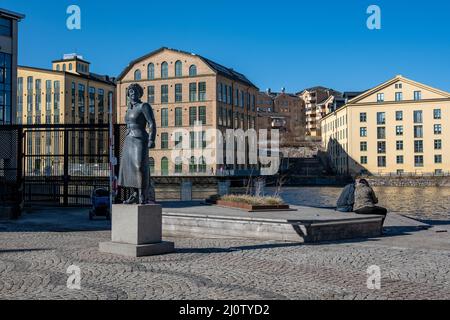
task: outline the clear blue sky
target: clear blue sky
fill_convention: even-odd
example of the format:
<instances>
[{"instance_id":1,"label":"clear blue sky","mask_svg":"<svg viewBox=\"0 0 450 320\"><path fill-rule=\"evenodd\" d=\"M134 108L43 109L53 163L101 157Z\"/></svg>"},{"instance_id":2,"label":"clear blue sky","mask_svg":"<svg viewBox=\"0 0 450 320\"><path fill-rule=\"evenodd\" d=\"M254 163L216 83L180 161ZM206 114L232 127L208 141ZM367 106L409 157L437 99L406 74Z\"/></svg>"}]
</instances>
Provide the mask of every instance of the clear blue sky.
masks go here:
<instances>
[{"instance_id":1,"label":"clear blue sky","mask_svg":"<svg viewBox=\"0 0 450 320\"><path fill-rule=\"evenodd\" d=\"M199 54L244 73L262 90L269 88L277 90L284 86L291 93L310 86L322 85L343 91L364 90L400 74L450 92L450 29L448 18L450 11L450 2L446 0L409 1L405 0L353 0L291 1L209 0L181 1L137 0L132 1L80 0L1 0L0 7L26 14L26 19L20 24L20 47L19 64L48 68L52 59L61 58L63 53L77 52L92 63L92 72L117 76L130 61L155 49L164 46L190 51ZM66 27L66 8L72 4L80 5L82 12L82 30L70 32ZM380 5L382 12L382 30L372 31L366 28L366 8L372 4Z\"/></svg>"}]
</instances>

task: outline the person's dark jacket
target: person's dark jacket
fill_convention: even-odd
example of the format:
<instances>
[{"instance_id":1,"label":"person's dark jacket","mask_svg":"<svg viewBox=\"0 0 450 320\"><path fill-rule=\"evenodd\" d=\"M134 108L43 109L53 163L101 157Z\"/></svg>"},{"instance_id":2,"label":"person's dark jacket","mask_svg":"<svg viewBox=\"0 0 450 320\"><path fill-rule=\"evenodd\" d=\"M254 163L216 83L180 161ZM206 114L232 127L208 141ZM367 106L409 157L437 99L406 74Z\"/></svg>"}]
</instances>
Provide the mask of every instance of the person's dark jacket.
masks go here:
<instances>
[{"instance_id":1,"label":"person's dark jacket","mask_svg":"<svg viewBox=\"0 0 450 320\"><path fill-rule=\"evenodd\" d=\"M353 206L354 211L367 207L374 207L378 202L378 200L372 188L369 186L363 183L358 183L356 184L355 193L355 199L354 208Z\"/></svg>"}]
</instances>

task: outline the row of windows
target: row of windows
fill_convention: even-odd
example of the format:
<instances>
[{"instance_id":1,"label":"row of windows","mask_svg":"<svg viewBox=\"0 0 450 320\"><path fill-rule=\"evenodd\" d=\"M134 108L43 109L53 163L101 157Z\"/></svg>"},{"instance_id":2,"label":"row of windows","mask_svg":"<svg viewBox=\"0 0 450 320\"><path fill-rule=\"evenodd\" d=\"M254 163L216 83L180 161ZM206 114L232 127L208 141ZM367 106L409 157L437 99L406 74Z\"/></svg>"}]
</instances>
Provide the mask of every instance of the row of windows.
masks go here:
<instances>
[{"instance_id":1,"label":"row of windows","mask_svg":"<svg viewBox=\"0 0 450 320\"><path fill-rule=\"evenodd\" d=\"M189 107L189 126L193 126L199 123L202 125L207 125L206 109L205 105L198 107ZM179 127L183 126L183 107L176 107L174 110L175 127ZM161 127L169 127L169 108L161 108Z\"/></svg>"},{"instance_id":2,"label":"row of windows","mask_svg":"<svg viewBox=\"0 0 450 320\"><path fill-rule=\"evenodd\" d=\"M424 153L423 140L415 140L414 143L414 152L417 153ZM377 152L380 154L386 153L386 142L384 141L378 141L377 144ZM434 142L434 149L437 150L442 150L442 140L440 139L435 139ZM404 141L402 140L397 140L396 143L396 151L400 151L404 150ZM360 143L360 152L364 152L368 151L368 142L364 141L363 141L361 142Z\"/></svg>"},{"instance_id":3,"label":"row of windows","mask_svg":"<svg viewBox=\"0 0 450 320\"><path fill-rule=\"evenodd\" d=\"M414 123L423 123L423 111L419 110L413 112L413 115ZM382 125L386 124L386 113L384 112L377 112L377 123L378 125ZM436 120L442 119L442 114L441 109L434 109L433 112L433 118ZM403 119L403 111L396 111L395 115L396 121L402 121ZM362 112L361 114L360 112L360 122L365 123L367 122L367 114L366 112Z\"/></svg>"},{"instance_id":4,"label":"row of windows","mask_svg":"<svg viewBox=\"0 0 450 320\"><path fill-rule=\"evenodd\" d=\"M206 149L207 145L206 136L206 131L200 132L189 132L189 145L190 149ZM183 132L175 132L175 136L174 147L176 149L183 149ZM160 147L163 151L169 149L169 133L161 133L161 143Z\"/></svg>"},{"instance_id":5,"label":"row of windows","mask_svg":"<svg viewBox=\"0 0 450 320\"><path fill-rule=\"evenodd\" d=\"M197 83L189 83L189 102L206 101L207 97L206 89L206 82L201 82ZM161 92L160 100L161 104L165 104L169 103L169 85L161 85L161 89L160 94ZM183 88L182 84L175 84L174 93L174 102L183 102ZM155 86L147 86L147 101L151 104L155 103Z\"/></svg>"},{"instance_id":6,"label":"row of windows","mask_svg":"<svg viewBox=\"0 0 450 320\"><path fill-rule=\"evenodd\" d=\"M418 155L414 156L414 166L417 167L423 167L424 165L424 156L422 155ZM387 165L387 161L386 156L378 156L377 159L377 166L380 167L386 167ZM437 164L442 164L443 160L442 155L434 155L434 163ZM404 164L404 156L402 155L397 155L396 158L396 164ZM367 164L368 162L368 157L366 156L361 156L360 161L361 164Z\"/></svg>"},{"instance_id":7,"label":"row of windows","mask_svg":"<svg viewBox=\"0 0 450 320\"><path fill-rule=\"evenodd\" d=\"M248 110L256 111L256 99L255 95L243 91L236 88L234 91L234 105L242 108L247 107ZM217 83L217 100L226 104L232 105L233 101L233 90L232 86L221 83Z\"/></svg>"},{"instance_id":8,"label":"row of windows","mask_svg":"<svg viewBox=\"0 0 450 320\"><path fill-rule=\"evenodd\" d=\"M414 137L417 138L423 138L423 126L421 125L417 125L415 126L414 127ZM386 139L386 128L384 127L377 127L377 138L380 139ZM437 124L433 125L433 131L435 135L441 135L442 133L442 125L440 124ZM396 136L403 136L404 134L404 129L403 125L400 125L395 128L396 132ZM366 137L368 136L368 132L367 127L360 127L360 137Z\"/></svg>"},{"instance_id":9,"label":"row of windows","mask_svg":"<svg viewBox=\"0 0 450 320\"><path fill-rule=\"evenodd\" d=\"M190 158L189 165L189 173L206 173L207 168L206 159L202 156L197 159L195 156ZM166 156L161 159L161 175L169 175L169 160ZM174 165L174 173L183 173L183 163L181 157L176 157ZM151 156L150 161L150 173L153 174L155 173L155 160Z\"/></svg>"},{"instance_id":10,"label":"row of windows","mask_svg":"<svg viewBox=\"0 0 450 320\"><path fill-rule=\"evenodd\" d=\"M414 91L413 95L413 99L414 101L418 101L422 100L422 92L420 91ZM402 100L404 99L403 92L399 91L397 92L395 92L395 101L404 101ZM385 94L383 93L378 93L377 96L377 102L380 103L385 102ZM398 87L395 89L402 89L402 87Z\"/></svg>"},{"instance_id":11,"label":"row of windows","mask_svg":"<svg viewBox=\"0 0 450 320\"><path fill-rule=\"evenodd\" d=\"M232 110L228 110L225 108L219 107L218 112L218 124L221 126L239 129L239 128L244 129L247 127L248 129L252 129L256 128L256 117L248 115L246 117L244 113L234 112Z\"/></svg>"},{"instance_id":12,"label":"row of windows","mask_svg":"<svg viewBox=\"0 0 450 320\"><path fill-rule=\"evenodd\" d=\"M169 65L167 62L163 62L160 67L160 78L165 79L169 78ZM149 63L147 67L147 80L155 80L155 66L153 63ZM178 60L175 64L174 77L183 77L183 66L182 62ZM197 69L196 65L191 65L189 68L189 76L192 77L197 76ZM142 74L141 70L137 69L134 73L134 80L137 81L142 80Z\"/></svg>"}]
</instances>

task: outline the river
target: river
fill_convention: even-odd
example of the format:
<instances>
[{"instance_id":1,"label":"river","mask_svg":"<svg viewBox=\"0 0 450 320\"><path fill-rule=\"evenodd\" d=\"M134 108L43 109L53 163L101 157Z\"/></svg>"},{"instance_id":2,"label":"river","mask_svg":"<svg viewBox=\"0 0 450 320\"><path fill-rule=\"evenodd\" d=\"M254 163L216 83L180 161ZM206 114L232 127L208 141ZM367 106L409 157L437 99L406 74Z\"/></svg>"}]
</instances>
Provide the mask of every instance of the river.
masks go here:
<instances>
[{"instance_id":1,"label":"river","mask_svg":"<svg viewBox=\"0 0 450 320\"><path fill-rule=\"evenodd\" d=\"M450 220L450 187L374 187L375 192L380 201L379 205L386 207L391 212L406 214L410 216L425 220ZM334 207L339 196L342 188L336 187L287 187L282 190L281 196L288 204L321 207ZM273 193L273 189L268 189L267 194Z\"/></svg>"}]
</instances>

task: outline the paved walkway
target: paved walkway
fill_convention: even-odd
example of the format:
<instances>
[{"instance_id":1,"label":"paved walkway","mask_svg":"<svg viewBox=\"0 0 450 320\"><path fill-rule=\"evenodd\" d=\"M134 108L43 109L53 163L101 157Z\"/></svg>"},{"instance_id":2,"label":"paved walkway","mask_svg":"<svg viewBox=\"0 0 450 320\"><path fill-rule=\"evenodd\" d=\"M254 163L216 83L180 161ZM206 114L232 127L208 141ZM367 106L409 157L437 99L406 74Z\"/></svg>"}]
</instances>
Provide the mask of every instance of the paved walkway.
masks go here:
<instances>
[{"instance_id":1,"label":"paved walkway","mask_svg":"<svg viewBox=\"0 0 450 320\"><path fill-rule=\"evenodd\" d=\"M384 238L315 245L302 245L282 243L263 243L255 241L179 238L169 240L176 242L177 252L169 255L134 259L98 253L98 243L110 239L109 224L102 220L91 222L87 220L87 213L76 210L52 211L45 210L26 215L18 222L0 222L0 299L342 299L450 299L450 225L445 222L428 230L406 223L398 223L399 219L389 219ZM367 267L377 264L381 269L381 290L367 290ZM69 290L66 285L68 277L67 269L71 264L81 267L81 290Z\"/></svg>"}]
</instances>

